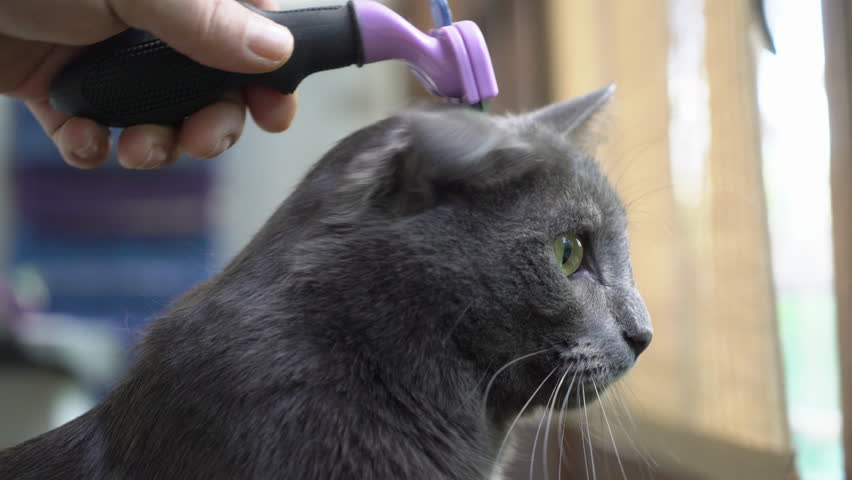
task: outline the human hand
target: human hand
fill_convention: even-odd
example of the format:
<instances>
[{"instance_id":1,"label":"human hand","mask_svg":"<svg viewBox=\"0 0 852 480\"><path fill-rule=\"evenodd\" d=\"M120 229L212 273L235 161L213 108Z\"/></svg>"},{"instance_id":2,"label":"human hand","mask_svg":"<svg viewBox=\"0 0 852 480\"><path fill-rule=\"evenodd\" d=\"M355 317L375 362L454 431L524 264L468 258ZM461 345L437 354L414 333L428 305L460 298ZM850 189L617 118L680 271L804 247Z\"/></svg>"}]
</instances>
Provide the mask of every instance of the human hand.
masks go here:
<instances>
[{"instance_id":1,"label":"human hand","mask_svg":"<svg viewBox=\"0 0 852 480\"><path fill-rule=\"evenodd\" d=\"M108 159L111 148L111 138L108 128L89 119L68 116L54 109L48 101L48 90L52 78L86 46L105 39L129 27L149 31L180 52L199 62L215 68L244 73L261 73L279 68L292 55L293 37L287 29L253 12L234 0L3 0L0 4L0 93L24 100L45 131L53 140L66 162L79 168L94 168ZM266 131L278 132L289 128L297 104L293 95L284 95L268 87L256 86L237 91L229 92L224 99L191 115L177 128L159 125L140 125L127 128L121 134L118 143L118 161L127 168L156 168L173 164L182 152L197 158L209 158L220 154L236 142L242 132L247 106L257 124ZM268 9L277 8L276 0L250 0L258 7Z\"/></svg>"}]
</instances>

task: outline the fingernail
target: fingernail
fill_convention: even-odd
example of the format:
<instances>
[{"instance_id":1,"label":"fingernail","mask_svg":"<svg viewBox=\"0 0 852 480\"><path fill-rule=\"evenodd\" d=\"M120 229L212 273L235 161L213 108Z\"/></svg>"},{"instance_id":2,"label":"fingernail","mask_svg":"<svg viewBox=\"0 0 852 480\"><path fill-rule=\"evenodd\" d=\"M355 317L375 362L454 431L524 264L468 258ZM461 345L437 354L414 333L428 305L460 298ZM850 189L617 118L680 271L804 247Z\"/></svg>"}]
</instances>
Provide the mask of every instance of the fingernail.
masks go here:
<instances>
[{"instance_id":1,"label":"fingernail","mask_svg":"<svg viewBox=\"0 0 852 480\"><path fill-rule=\"evenodd\" d=\"M89 134L85 136L85 142L80 146L76 148L72 149L72 155L81 160L86 160L95 156L99 152L99 147L93 135L89 131Z\"/></svg>"},{"instance_id":2,"label":"fingernail","mask_svg":"<svg viewBox=\"0 0 852 480\"><path fill-rule=\"evenodd\" d=\"M277 65L288 59L292 51L294 40L292 34L287 28L265 19L261 17L253 18L248 25L246 34L247 38L247 46L251 53L258 57L266 63Z\"/></svg>"},{"instance_id":3,"label":"fingernail","mask_svg":"<svg viewBox=\"0 0 852 480\"><path fill-rule=\"evenodd\" d=\"M220 141L217 150L212 157L220 155L229 149L235 142L235 136L231 135L227 135Z\"/></svg>"},{"instance_id":4,"label":"fingernail","mask_svg":"<svg viewBox=\"0 0 852 480\"><path fill-rule=\"evenodd\" d=\"M145 161L137 168L144 169L150 169L159 167L162 164L168 159L168 153L162 146L156 145L152 145L149 150Z\"/></svg>"}]
</instances>

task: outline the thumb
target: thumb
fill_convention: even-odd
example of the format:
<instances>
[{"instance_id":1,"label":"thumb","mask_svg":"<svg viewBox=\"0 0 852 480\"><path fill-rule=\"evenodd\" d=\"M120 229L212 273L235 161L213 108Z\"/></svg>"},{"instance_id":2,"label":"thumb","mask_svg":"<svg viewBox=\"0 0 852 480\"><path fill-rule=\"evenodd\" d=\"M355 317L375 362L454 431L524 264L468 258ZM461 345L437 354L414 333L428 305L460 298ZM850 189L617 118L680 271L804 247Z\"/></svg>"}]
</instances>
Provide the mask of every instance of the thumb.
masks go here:
<instances>
[{"instance_id":1,"label":"thumb","mask_svg":"<svg viewBox=\"0 0 852 480\"><path fill-rule=\"evenodd\" d=\"M289 59L293 49L293 38L288 29L250 10L235 0L145 0L107 0L111 12L125 24L150 32L180 52L199 62L218 69L247 73L258 73L273 70Z\"/></svg>"}]
</instances>

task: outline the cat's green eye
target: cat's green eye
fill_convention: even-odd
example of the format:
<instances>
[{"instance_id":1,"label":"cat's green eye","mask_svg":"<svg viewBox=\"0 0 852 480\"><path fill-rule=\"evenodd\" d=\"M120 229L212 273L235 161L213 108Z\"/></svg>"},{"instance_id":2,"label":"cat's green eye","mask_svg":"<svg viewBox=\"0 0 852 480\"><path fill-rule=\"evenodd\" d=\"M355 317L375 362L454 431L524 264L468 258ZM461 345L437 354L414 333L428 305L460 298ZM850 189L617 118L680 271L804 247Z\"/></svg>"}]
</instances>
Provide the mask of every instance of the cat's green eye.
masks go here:
<instances>
[{"instance_id":1,"label":"cat's green eye","mask_svg":"<svg viewBox=\"0 0 852 480\"><path fill-rule=\"evenodd\" d=\"M565 233L558 235L554 241L554 248L557 261L561 266L562 270L565 275L571 275L581 266L583 259L583 246L578 235Z\"/></svg>"}]
</instances>

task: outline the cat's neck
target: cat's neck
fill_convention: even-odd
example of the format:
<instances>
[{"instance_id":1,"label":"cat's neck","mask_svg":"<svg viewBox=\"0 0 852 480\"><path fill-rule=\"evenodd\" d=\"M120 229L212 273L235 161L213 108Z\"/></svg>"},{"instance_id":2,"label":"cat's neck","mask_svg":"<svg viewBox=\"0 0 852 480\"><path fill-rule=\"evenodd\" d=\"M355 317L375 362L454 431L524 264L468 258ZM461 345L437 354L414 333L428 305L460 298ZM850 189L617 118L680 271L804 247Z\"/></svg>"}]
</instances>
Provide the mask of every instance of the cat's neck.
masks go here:
<instances>
[{"instance_id":1,"label":"cat's neck","mask_svg":"<svg viewBox=\"0 0 852 480\"><path fill-rule=\"evenodd\" d=\"M489 479L496 459L495 439L499 434L495 424L487 418L482 401L482 387L486 379L478 378L464 366L460 356L448 344L438 343L424 346L416 332L412 332L391 348L383 342L383 349L358 335L331 341L326 337L318 342L307 340L311 348L323 348L317 361L328 366L325 371L345 372L349 375L327 377L319 391L344 391L348 393L341 399L354 414L338 419L337 428L374 432L375 438L362 437L353 439L353 443L364 446L381 437L381 443L372 452L373 462L387 462L388 475L378 475L374 478ZM369 319L343 316L343 323L353 325ZM431 319L410 319L409 324L427 324ZM411 355L411 350L427 351L429 355ZM391 475L405 469L405 474ZM356 476L365 479L371 475Z\"/></svg>"}]
</instances>

